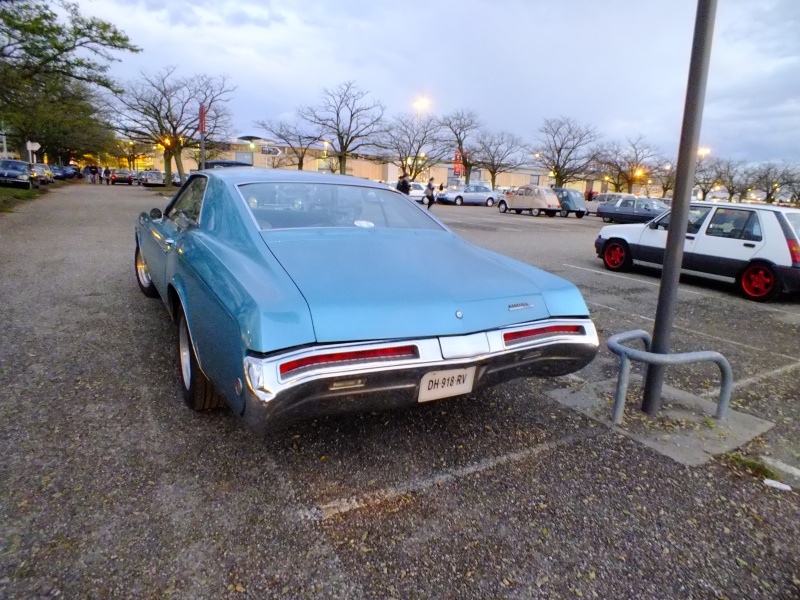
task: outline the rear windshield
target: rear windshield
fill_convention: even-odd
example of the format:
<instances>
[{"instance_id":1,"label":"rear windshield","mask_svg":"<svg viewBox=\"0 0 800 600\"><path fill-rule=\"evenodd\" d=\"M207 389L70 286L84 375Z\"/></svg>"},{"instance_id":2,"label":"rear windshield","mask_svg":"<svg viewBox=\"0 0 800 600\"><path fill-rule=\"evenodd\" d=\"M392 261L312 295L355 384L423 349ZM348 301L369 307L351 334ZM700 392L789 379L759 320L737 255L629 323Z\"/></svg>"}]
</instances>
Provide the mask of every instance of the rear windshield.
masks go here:
<instances>
[{"instance_id":1,"label":"rear windshield","mask_svg":"<svg viewBox=\"0 0 800 600\"><path fill-rule=\"evenodd\" d=\"M2 161L0 164L0 168L9 170L18 171L29 171L29 167L28 163L17 161Z\"/></svg>"},{"instance_id":2,"label":"rear windshield","mask_svg":"<svg viewBox=\"0 0 800 600\"><path fill-rule=\"evenodd\" d=\"M260 229L331 228L374 228L442 230L441 226L405 196L391 190L366 187L342 185L294 183L254 183L237 186Z\"/></svg>"},{"instance_id":3,"label":"rear windshield","mask_svg":"<svg viewBox=\"0 0 800 600\"><path fill-rule=\"evenodd\" d=\"M800 213L792 212L788 212L784 214L794 230L796 235L800 236Z\"/></svg>"}]
</instances>

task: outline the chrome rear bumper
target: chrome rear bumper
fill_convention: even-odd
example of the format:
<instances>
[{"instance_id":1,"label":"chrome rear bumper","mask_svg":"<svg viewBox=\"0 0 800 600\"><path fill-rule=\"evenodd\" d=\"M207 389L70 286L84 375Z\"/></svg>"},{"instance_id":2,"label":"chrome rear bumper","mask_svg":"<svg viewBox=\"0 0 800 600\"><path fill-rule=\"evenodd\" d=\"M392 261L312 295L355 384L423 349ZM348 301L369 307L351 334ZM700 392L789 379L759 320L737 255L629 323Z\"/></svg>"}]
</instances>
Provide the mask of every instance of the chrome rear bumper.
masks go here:
<instances>
[{"instance_id":1,"label":"chrome rear bumper","mask_svg":"<svg viewBox=\"0 0 800 600\"><path fill-rule=\"evenodd\" d=\"M598 350L599 340L591 319L549 319L502 329L462 336L314 346L265 357L248 356L245 361L246 376L244 421L254 430L263 431L290 422L327 414L380 410L417 404L423 375L432 371L475 366L473 391L519 377L565 375L579 370L591 362ZM281 375L281 365L294 364L335 353L350 355L398 346L416 346L415 355L410 357L324 363ZM579 326L580 332L544 334L508 342L508 335L531 328L557 328L562 326Z\"/></svg>"}]
</instances>

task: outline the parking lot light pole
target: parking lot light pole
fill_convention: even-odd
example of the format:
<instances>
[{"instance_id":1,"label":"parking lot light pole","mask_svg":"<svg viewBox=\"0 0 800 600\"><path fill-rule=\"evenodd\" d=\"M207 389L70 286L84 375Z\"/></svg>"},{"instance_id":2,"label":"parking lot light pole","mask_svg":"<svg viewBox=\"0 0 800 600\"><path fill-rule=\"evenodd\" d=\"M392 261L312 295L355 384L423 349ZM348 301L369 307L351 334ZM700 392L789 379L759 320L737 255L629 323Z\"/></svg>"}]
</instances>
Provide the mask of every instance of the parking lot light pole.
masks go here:
<instances>
[{"instance_id":1,"label":"parking lot light pole","mask_svg":"<svg viewBox=\"0 0 800 600\"><path fill-rule=\"evenodd\" d=\"M671 330L674 318L684 245L687 231L691 192L693 187L713 34L717 0L698 0L694 34L677 166L675 190L672 206L652 341L652 353L669 354ZM660 407L666 366L650 364L647 371L643 397L642 410L649 415L655 415Z\"/></svg>"}]
</instances>

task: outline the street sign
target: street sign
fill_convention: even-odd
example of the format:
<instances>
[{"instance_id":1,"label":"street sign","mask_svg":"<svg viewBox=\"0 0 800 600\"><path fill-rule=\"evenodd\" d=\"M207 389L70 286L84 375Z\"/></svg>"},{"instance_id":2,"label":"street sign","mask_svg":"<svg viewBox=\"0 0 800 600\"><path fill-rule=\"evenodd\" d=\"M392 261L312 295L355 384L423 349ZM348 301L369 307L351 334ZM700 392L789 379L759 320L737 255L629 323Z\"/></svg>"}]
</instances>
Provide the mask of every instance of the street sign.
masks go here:
<instances>
[{"instance_id":1,"label":"street sign","mask_svg":"<svg viewBox=\"0 0 800 600\"><path fill-rule=\"evenodd\" d=\"M282 153L280 149L276 147L261 146L261 153L265 155L269 155L276 156L281 154Z\"/></svg>"},{"instance_id":2,"label":"street sign","mask_svg":"<svg viewBox=\"0 0 800 600\"><path fill-rule=\"evenodd\" d=\"M41 147L40 143L28 141L26 144L26 147L29 151L34 152L38 151Z\"/></svg>"}]
</instances>

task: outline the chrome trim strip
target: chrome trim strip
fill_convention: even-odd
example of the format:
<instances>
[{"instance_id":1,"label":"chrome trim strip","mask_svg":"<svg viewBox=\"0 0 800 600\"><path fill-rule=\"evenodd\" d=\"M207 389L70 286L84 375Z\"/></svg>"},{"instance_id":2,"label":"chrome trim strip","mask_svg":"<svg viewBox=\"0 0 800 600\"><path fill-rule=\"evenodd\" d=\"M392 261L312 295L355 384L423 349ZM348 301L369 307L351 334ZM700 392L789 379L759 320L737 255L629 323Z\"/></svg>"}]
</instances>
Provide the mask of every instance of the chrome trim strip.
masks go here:
<instances>
[{"instance_id":1,"label":"chrome trim strip","mask_svg":"<svg viewBox=\"0 0 800 600\"><path fill-rule=\"evenodd\" d=\"M262 401L269 402L287 390L319 380L334 377L363 375L422 367L433 370L444 367L464 365L509 355L526 355L531 350L553 345L599 345L596 328L590 319L549 319L519 324L501 329L463 336L406 340L396 340L365 343L359 342L344 344L314 346L264 358L246 356L244 366L247 388ZM280 364L301 358L335 353L396 347L403 345L415 345L420 353L418 358L380 360L347 364L325 365L307 369L293 376L284 377L280 376ZM533 338L529 341L506 347L503 335L510 332L554 325L579 325L584 328L585 334L556 334ZM449 339L461 338L464 343L460 350L458 343L445 342L450 358L444 357L441 342ZM485 336L489 346L480 347L471 343L476 336Z\"/></svg>"}]
</instances>

